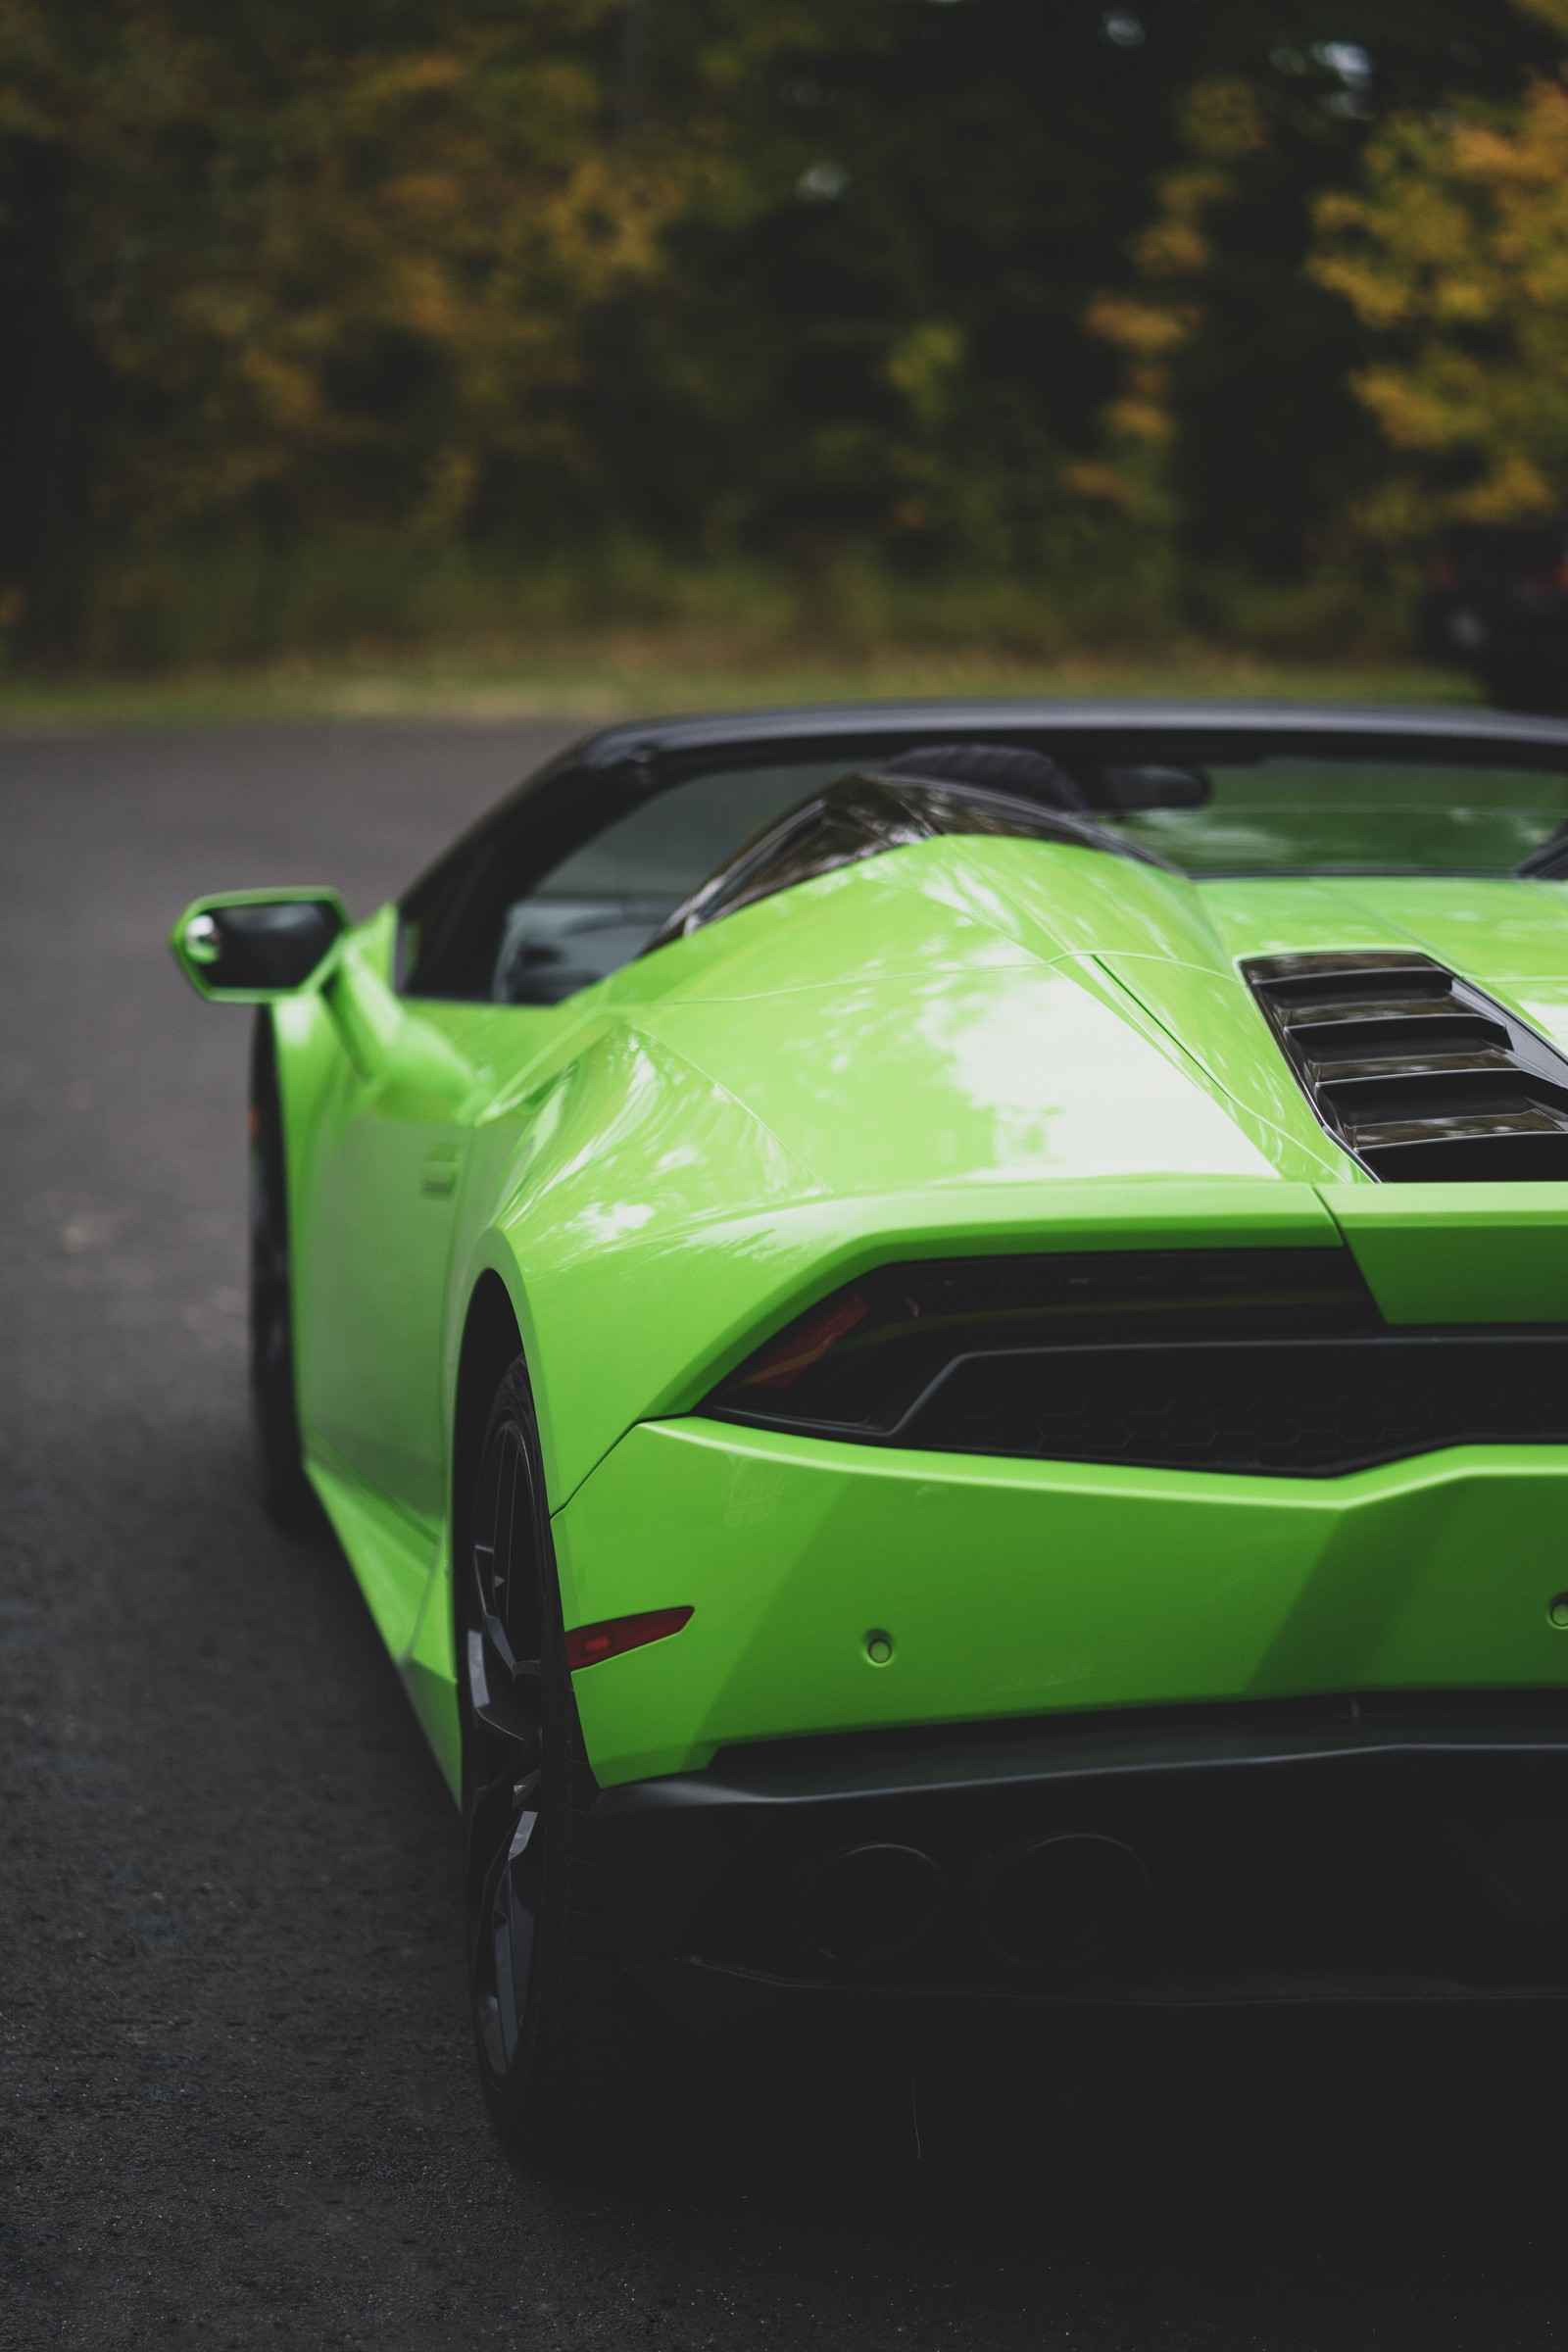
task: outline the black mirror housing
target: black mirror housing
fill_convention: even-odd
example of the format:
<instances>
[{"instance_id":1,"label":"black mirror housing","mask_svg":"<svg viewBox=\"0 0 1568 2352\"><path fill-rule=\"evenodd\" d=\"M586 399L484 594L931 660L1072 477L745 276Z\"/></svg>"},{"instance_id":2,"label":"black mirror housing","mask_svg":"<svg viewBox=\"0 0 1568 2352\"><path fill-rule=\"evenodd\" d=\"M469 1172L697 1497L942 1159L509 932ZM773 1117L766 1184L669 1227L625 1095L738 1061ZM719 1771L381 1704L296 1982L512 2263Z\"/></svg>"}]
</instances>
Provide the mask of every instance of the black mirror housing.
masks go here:
<instances>
[{"instance_id":1,"label":"black mirror housing","mask_svg":"<svg viewBox=\"0 0 1568 2352\"><path fill-rule=\"evenodd\" d=\"M335 892L316 888L284 891L225 893L198 900L179 917L171 935L171 947L182 971L200 995L213 1001L256 1004L271 1002L300 988L318 974L347 925L347 912Z\"/></svg>"}]
</instances>

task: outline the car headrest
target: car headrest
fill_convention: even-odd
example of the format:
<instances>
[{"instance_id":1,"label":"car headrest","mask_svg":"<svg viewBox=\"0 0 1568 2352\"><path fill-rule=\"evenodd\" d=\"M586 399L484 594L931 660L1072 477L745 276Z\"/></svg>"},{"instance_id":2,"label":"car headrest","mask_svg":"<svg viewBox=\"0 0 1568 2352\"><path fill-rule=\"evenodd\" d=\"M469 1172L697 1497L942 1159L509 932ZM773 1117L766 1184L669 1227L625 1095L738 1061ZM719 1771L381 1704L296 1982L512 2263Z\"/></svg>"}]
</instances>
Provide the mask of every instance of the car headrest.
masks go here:
<instances>
[{"instance_id":1,"label":"car headrest","mask_svg":"<svg viewBox=\"0 0 1568 2352\"><path fill-rule=\"evenodd\" d=\"M954 744L923 747L875 763L877 774L935 783L966 783L1034 802L1048 808L1087 814L1090 805L1073 778L1045 755L1030 749L1004 745Z\"/></svg>"}]
</instances>

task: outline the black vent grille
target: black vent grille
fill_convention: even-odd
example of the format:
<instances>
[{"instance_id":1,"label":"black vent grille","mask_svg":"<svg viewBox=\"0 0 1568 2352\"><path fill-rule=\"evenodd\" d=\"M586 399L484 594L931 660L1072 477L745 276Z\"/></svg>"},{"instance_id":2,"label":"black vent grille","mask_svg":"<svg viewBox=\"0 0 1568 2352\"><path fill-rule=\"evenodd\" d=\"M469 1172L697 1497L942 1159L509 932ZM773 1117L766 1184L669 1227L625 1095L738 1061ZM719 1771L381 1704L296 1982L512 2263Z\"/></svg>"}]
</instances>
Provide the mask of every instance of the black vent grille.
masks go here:
<instances>
[{"instance_id":1,"label":"black vent grille","mask_svg":"<svg viewBox=\"0 0 1568 2352\"><path fill-rule=\"evenodd\" d=\"M954 1452L1277 1475L1329 1476L1463 1443L1568 1443L1568 1338L1554 1333L1462 1334L1069 1348L972 1357L956 1363L897 1434L900 1444Z\"/></svg>"},{"instance_id":2,"label":"black vent grille","mask_svg":"<svg viewBox=\"0 0 1568 2352\"><path fill-rule=\"evenodd\" d=\"M1568 1179L1568 1058L1482 992L1426 955L1361 952L1254 958L1242 967L1320 1120L1368 1172L1385 1182Z\"/></svg>"}]
</instances>

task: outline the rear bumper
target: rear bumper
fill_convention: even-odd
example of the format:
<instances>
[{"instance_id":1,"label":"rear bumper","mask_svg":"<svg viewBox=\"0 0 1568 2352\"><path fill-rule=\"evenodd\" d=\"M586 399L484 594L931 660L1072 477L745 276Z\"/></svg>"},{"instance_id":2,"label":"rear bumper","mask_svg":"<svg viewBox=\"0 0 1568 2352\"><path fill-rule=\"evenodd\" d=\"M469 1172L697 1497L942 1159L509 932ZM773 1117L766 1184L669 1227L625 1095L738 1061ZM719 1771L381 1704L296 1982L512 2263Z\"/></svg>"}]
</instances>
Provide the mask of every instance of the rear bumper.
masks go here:
<instances>
[{"instance_id":1,"label":"rear bumper","mask_svg":"<svg viewBox=\"0 0 1568 2352\"><path fill-rule=\"evenodd\" d=\"M733 1744L870 1730L1379 1690L1568 1687L1568 1635L1549 1622L1550 1602L1568 1589L1568 1446L1463 1446L1328 1479L1241 1476L900 1451L690 1420L637 1426L594 1471L553 1522L568 1627L677 1605L695 1611L682 1633L580 1671L575 1688L590 1758L602 1787L699 1770Z\"/></svg>"},{"instance_id":2,"label":"rear bumper","mask_svg":"<svg viewBox=\"0 0 1568 2352\"><path fill-rule=\"evenodd\" d=\"M1117 1715L844 1740L808 1740L728 1750L709 1768L602 1791L590 1821L622 1961L661 2004L693 2022L741 2023L759 2014L895 2006L1196 2007L1355 2001L1520 2002L1568 1997L1568 1708L1551 1693L1426 1694ZM864 1854L891 1847L914 1856L912 1908L906 1882ZM1106 1904L1095 1872L1114 1852L1113 1882L1127 1898ZM891 1883L891 1936L876 1925ZM1019 1943L1020 1915L1045 1932ZM1087 1940L1071 1914L1088 1901ZM845 1949L846 1918L860 1945Z\"/></svg>"}]
</instances>

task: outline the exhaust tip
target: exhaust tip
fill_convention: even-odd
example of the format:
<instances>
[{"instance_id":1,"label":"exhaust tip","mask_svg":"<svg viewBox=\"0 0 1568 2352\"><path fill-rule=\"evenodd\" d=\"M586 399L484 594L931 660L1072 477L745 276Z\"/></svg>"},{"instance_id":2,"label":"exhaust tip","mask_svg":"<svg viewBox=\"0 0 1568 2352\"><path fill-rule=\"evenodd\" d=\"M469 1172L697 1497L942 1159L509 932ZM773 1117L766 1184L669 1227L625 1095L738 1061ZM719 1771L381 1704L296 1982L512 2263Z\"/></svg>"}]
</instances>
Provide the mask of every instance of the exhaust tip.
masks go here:
<instances>
[{"instance_id":1,"label":"exhaust tip","mask_svg":"<svg viewBox=\"0 0 1568 2352\"><path fill-rule=\"evenodd\" d=\"M834 1963L865 1965L897 1957L918 1945L935 1924L947 1895L944 1875L930 1855L915 1847L891 1843L864 1843L841 1849L810 1867L802 1881L798 1917L801 1939L814 1955Z\"/></svg>"},{"instance_id":2,"label":"exhaust tip","mask_svg":"<svg viewBox=\"0 0 1568 2352\"><path fill-rule=\"evenodd\" d=\"M1082 1833L1049 1837L1012 1851L996 1862L982 1901L982 1926L992 1948L1009 1963L1033 1969L1067 1969L1087 1964L1113 1948L1137 1926L1148 1904L1148 1871L1135 1851L1119 1839L1103 1835Z\"/></svg>"}]
</instances>

